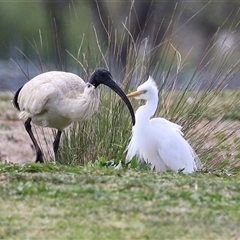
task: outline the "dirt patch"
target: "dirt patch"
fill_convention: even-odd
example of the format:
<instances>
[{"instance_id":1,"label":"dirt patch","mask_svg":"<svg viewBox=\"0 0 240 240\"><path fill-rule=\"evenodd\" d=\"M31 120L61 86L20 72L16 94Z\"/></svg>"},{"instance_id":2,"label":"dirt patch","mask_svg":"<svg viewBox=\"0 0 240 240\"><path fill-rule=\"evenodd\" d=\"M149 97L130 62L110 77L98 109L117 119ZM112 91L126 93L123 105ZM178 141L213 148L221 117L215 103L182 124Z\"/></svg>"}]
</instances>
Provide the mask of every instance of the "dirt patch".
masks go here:
<instances>
[{"instance_id":1,"label":"dirt patch","mask_svg":"<svg viewBox=\"0 0 240 240\"><path fill-rule=\"evenodd\" d=\"M20 121L18 122L8 121L0 119L0 159L1 161L12 162L30 162L32 158L33 160L34 158L34 153L31 147L27 134L24 130L24 126L23 125Z\"/></svg>"},{"instance_id":2,"label":"dirt patch","mask_svg":"<svg viewBox=\"0 0 240 240\"><path fill-rule=\"evenodd\" d=\"M22 121L18 120L18 112L13 106L11 102L13 95L12 93L2 92L0 94L0 162L7 162L20 163L35 162L35 151L32 144L31 140L26 131L24 125ZM52 139L52 131L49 129L45 129L38 127L33 127L33 131L40 145L44 152L45 159L49 159L52 155L51 143Z\"/></svg>"},{"instance_id":3,"label":"dirt patch","mask_svg":"<svg viewBox=\"0 0 240 240\"><path fill-rule=\"evenodd\" d=\"M32 143L30 138L25 130L23 122L19 121L13 121L0 119L0 161L5 162L24 163L31 162L35 162L35 151ZM45 160L52 156L52 151L50 148L51 145L50 140L52 138L51 131L46 130L42 130L42 128L38 128L37 130L34 130L34 133L40 143L40 145L44 152Z\"/></svg>"}]
</instances>

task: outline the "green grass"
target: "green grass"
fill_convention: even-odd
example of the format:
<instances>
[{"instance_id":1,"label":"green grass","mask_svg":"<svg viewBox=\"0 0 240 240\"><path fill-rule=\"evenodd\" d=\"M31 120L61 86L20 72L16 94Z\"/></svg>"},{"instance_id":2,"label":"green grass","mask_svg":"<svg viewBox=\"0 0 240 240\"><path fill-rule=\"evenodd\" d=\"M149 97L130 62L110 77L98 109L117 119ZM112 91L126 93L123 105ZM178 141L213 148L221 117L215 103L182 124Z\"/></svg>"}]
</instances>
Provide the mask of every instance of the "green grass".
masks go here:
<instances>
[{"instance_id":1,"label":"green grass","mask_svg":"<svg viewBox=\"0 0 240 240\"><path fill-rule=\"evenodd\" d=\"M117 171L113 169L93 166L77 167L70 167L59 165L22 164L24 165L5 164L0 166L0 194L1 198L0 211L0 239L136 239L237 239L240 235L240 212L239 203L240 199L239 172L232 175L220 171L212 173L208 172L195 173L191 175L186 175L179 173L167 172L159 174L148 171L126 170Z\"/></svg>"}]
</instances>

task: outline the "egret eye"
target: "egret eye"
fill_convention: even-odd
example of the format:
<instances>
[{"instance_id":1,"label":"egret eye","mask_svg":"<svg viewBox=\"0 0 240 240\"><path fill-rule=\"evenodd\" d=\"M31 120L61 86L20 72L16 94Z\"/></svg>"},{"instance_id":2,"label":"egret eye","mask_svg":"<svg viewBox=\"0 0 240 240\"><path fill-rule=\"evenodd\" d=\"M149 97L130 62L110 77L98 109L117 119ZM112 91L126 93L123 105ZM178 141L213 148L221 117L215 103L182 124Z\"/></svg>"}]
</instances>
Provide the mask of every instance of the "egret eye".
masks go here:
<instances>
[{"instance_id":1,"label":"egret eye","mask_svg":"<svg viewBox=\"0 0 240 240\"><path fill-rule=\"evenodd\" d=\"M142 94L144 94L148 91L146 90L141 90L139 92Z\"/></svg>"}]
</instances>

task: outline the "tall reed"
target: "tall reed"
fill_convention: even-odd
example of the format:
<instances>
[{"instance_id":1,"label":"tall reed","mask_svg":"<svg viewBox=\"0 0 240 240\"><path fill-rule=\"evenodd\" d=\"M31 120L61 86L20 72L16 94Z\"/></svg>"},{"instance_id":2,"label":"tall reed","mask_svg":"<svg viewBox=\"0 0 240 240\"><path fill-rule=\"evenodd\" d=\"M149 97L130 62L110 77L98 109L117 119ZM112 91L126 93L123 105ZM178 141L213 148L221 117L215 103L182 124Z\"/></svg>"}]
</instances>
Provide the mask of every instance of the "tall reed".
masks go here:
<instances>
[{"instance_id":1,"label":"tall reed","mask_svg":"<svg viewBox=\"0 0 240 240\"><path fill-rule=\"evenodd\" d=\"M173 12L168 28L160 43L153 46L154 38L154 30L148 38L144 38L145 28L135 40L128 28L130 23L128 17L123 24L122 31L118 31L108 26L108 39L103 42L93 25L88 34L84 34L76 52L67 51L75 70L78 69L78 74L87 80L89 75L96 67L100 66L108 68L116 80L126 93L135 88L148 78L149 73L155 79L159 88L159 105L155 116L160 116L183 126L183 132L203 162L203 169L240 167L239 127L233 116L233 109L240 109L239 91L229 91L225 90L230 83L240 72L240 61L236 55L239 44L238 40L226 50L225 43L237 26L233 25L225 35L225 40L219 43L220 28L215 34L194 68L188 68L191 50L183 57L180 49L181 45L176 45L176 23L179 17ZM85 164L90 161L94 161L102 157L108 160L112 159L117 162L125 159L125 150L131 134L131 122L129 113L126 107L116 94L105 87L101 87L101 102L98 112L88 121L81 123L75 123L64 132L60 150L61 164ZM127 45L125 65L122 60L122 48ZM39 56L39 61L42 65L41 55L37 47L32 45ZM138 109L139 103L132 101L134 109ZM188 20L193 21L194 17Z\"/></svg>"}]
</instances>

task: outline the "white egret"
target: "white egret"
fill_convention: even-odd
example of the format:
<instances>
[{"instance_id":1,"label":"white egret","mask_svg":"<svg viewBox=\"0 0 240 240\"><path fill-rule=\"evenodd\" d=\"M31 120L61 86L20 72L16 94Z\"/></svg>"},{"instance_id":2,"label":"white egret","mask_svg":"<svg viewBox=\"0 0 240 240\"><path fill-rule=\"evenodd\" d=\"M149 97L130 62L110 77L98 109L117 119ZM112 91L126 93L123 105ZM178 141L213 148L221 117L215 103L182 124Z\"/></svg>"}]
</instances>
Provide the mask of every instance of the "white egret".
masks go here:
<instances>
[{"instance_id":1,"label":"white egret","mask_svg":"<svg viewBox=\"0 0 240 240\"><path fill-rule=\"evenodd\" d=\"M88 83L86 83L78 76L72 73L57 71L46 72L35 77L18 90L15 94L13 100L14 106L20 111L19 118L25 120L25 127L34 145L36 152L36 162L44 162L42 152L31 130L31 122L39 126L54 128L58 130L57 134L54 141L53 146L55 161L58 161L58 149L62 131L74 121L82 121L91 117L98 108L99 104L99 91L97 87L101 84L103 84L109 87L117 93L125 102L131 114L133 126L135 123L135 118L133 109L129 100L119 86L115 83L111 74L109 71L103 68L98 68L92 74Z\"/></svg>"},{"instance_id":2,"label":"white egret","mask_svg":"<svg viewBox=\"0 0 240 240\"><path fill-rule=\"evenodd\" d=\"M126 159L128 162L136 155L138 161L144 161L151 164L151 168L159 172L169 170L177 171L181 170L185 173L191 173L198 169L200 162L198 157L187 141L183 138L182 127L163 118L156 118L150 119L154 114L157 108L158 102L158 89L156 83L150 75L148 80L137 88L137 91L127 94L128 99L129 98L141 99L146 100L146 104L138 108L135 114L136 118L136 123L132 129L132 136L129 144L127 148L127 154Z\"/></svg>"}]
</instances>

